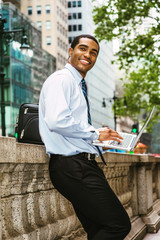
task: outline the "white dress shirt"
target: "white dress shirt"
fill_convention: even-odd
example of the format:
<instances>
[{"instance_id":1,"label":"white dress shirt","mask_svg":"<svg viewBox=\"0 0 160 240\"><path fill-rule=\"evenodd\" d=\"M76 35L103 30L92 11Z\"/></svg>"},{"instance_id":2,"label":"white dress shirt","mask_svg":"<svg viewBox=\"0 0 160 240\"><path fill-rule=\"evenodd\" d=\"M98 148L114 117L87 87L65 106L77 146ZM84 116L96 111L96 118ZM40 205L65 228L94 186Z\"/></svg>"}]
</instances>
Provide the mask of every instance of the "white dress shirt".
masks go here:
<instances>
[{"instance_id":1,"label":"white dress shirt","mask_svg":"<svg viewBox=\"0 0 160 240\"><path fill-rule=\"evenodd\" d=\"M46 148L46 152L49 154L74 155L79 153L84 152L90 153L98 155L97 148L93 146L92 141L98 139L99 134L97 130L92 126L88 124L88 117L86 100L82 91L81 84L82 77L78 71L71 65L67 63L64 69L57 71L50 76L48 78L44 83L41 91L39 103L39 126L41 138L44 143Z\"/></svg>"}]
</instances>

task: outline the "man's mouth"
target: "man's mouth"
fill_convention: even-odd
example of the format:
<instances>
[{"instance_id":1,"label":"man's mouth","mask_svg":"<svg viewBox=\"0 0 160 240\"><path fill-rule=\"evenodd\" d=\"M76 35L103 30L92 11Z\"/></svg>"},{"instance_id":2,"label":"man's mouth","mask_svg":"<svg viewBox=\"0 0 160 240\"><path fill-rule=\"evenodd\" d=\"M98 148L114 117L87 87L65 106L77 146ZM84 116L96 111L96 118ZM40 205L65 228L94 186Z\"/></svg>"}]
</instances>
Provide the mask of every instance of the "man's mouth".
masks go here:
<instances>
[{"instance_id":1,"label":"man's mouth","mask_svg":"<svg viewBox=\"0 0 160 240\"><path fill-rule=\"evenodd\" d=\"M91 64L89 61L81 59L80 62L85 65L87 65Z\"/></svg>"}]
</instances>

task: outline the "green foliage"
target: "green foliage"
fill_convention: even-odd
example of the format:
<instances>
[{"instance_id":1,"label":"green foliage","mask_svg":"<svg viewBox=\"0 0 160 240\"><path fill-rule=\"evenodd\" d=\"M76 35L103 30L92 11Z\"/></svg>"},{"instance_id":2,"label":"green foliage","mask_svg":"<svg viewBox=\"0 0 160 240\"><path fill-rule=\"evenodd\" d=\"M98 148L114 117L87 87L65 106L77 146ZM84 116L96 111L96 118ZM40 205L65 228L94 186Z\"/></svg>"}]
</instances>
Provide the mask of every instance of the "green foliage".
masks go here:
<instances>
[{"instance_id":1,"label":"green foliage","mask_svg":"<svg viewBox=\"0 0 160 240\"><path fill-rule=\"evenodd\" d=\"M160 108L160 46L159 42L160 38L160 0L128 0L130 1L122 0L104 0L102 5L96 6L93 11L93 19L97 27L95 31L95 34L99 41L104 40L110 41L118 37L121 41L121 45L118 52L115 54L117 58L116 62L119 64L120 69L124 69L126 74L125 77L124 89L124 93L127 103L127 108L123 103L123 99L116 100L117 112L118 114L124 116L128 115L131 116L137 116L141 109L145 109L147 113L153 105L157 105L157 110L156 119L158 115ZM151 19L152 21L150 25L145 32L141 32L141 26L145 19Z\"/></svg>"}]
</instances>

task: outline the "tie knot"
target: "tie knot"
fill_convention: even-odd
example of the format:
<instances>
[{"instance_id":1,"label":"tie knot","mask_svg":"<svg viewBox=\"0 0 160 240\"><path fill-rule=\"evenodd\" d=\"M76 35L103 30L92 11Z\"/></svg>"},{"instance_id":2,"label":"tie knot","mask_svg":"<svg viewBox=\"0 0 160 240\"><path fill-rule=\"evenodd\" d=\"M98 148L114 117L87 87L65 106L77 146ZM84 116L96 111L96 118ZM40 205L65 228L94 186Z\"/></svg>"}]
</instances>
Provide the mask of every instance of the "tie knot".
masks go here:
<instances>
[{"instance_id":1,"label":"tie knot","mask_svg":"<svg viewBox=\"0 0 160 240\"><path fill-rule=\"evenodd\" d=\"M82 84L86 84L85 79L82 79L81 82Z\"/></svg>"}]
</instances>

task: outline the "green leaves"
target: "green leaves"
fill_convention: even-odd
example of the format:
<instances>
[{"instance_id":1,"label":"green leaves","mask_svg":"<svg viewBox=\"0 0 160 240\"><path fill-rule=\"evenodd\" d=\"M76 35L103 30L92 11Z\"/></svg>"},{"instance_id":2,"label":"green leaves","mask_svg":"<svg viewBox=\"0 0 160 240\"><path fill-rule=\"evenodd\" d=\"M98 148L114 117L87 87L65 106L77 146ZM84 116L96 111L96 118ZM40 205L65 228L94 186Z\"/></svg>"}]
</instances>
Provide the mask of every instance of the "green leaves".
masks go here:
<instances>
[{"instance_id":1,"label":"green leaves","mask_svg":"<svg viewBox=\"0 0 160 240\"><path fill-rule=\"evenodd\" d=\"M123 100L116 100L117 113L124 116L128 115L133 117L137 115L142 108L147 112L153 105L157 105L158 113L160 109L160 43L160 2L157 0L128 0L130 1L122 0L106 0L103 5L94 8L93 15L93 19L97 27L95 31L95 35L100 41L104 39L110 41L116 38L120 38L120 46L119 50L115 55L117 60L115 61L119 66L119 68L125 70L124 96L126 97L127 107L124 107Z\"/></svg>"}]
</instances>

